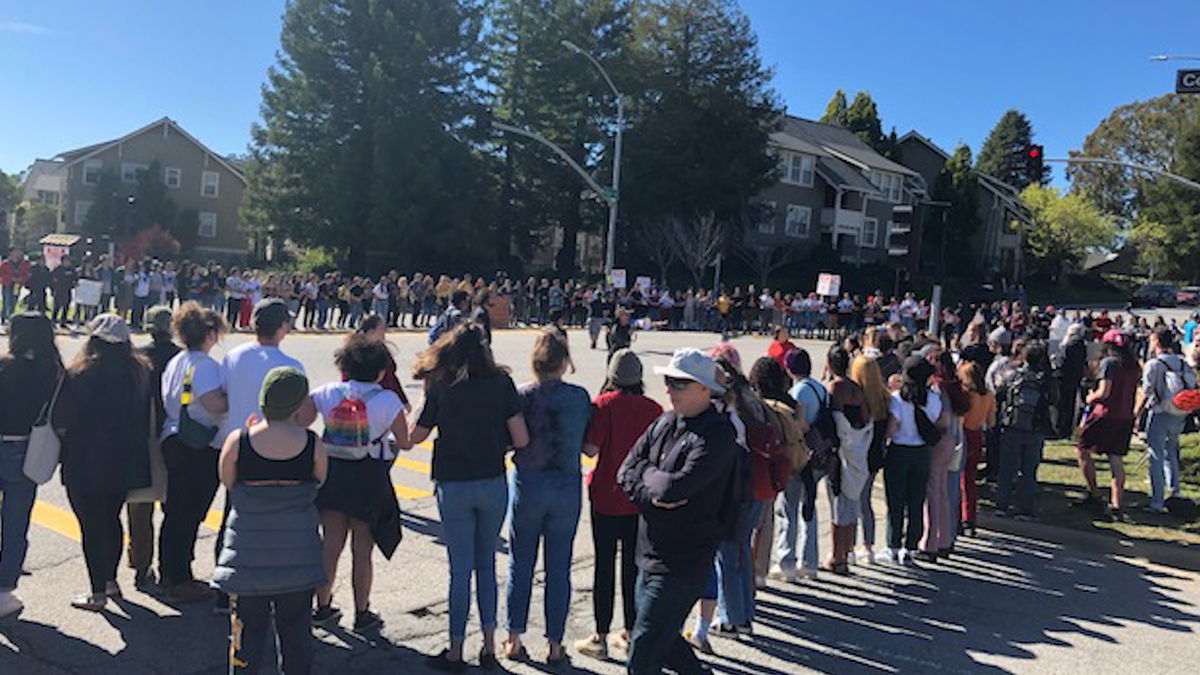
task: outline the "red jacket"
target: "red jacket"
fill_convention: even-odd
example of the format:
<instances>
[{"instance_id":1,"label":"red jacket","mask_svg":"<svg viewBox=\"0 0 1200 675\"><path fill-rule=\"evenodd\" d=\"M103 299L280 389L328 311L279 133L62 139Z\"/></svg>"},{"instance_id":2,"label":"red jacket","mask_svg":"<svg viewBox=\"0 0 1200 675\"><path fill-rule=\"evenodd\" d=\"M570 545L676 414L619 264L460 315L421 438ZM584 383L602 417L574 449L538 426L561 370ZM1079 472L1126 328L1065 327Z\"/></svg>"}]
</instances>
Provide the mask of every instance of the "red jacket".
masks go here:
<instances>
[{"instance_id":1,"label":"red jacket","mask_svg":"<svg viewBox=\"0 0 1200 675\"><path fill-rule=\"evenodd\" d=\"M0 286L11 286L15 285L24 286L28 280L30 275L30 263L26 260L22 260L14 264L11 260L5 259L0 265Z\"/></svg>"}]
</instances>

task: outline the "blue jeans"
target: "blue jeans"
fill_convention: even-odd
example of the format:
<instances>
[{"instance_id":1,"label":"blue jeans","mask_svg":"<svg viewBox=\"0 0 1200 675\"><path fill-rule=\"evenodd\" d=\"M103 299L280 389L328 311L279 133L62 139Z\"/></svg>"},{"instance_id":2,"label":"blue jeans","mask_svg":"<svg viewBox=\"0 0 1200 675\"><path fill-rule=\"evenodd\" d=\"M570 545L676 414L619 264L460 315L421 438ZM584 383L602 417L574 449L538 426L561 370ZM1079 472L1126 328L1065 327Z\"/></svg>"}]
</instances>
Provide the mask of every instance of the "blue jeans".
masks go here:
<instances>
[{"instance_id":1,"label":"blue jeans","mask_svg":"<svg viewBox=\"0 0 1200 675\"><path fill-rule=\"evenodd\" d=\"M1037 469L1042 457L1044 439L1041 433L1009 428L1001 430L1000 441L1000 471L996 495L996 507L1002 511L1007 511L1011 503L1015 485L1017 511L1022 514L1035 515L1035 505L1037 490Z\"/></svg>"},{"instance_id":2,"label":"blue jeans","mask_svg":"<svg viewBox=\"0 0 1200 675\"><path fill-rule=\"evenodd\" d=\"M1180 492L1180 447L1179 438L1187 417L1174 415L1167 412L1151 412L1148 417L1146 435L1149 448L1149 470L1152 494L1151 499L1151 506L1157 508L1165 506L1165 487L1170 490L1170 496L1178 496Z\"/></svg>"},{"instance_id":3,"label":"blue jeans","mask_svg":"<svg viewBox=\"0 0 1200 675\"><path fill-rule=\"evenodd\" d=\"M640 572L636 589L637 603L637 617L631 637L627 665L629 675L662 674L664 666L682 675L692 675L703 672L700 661L681 635L683 624L711 574L711 566L699 565L697 569L663 574Z\"/></svg>"},{"instance_id":4,"label":"blue jeans","mask_svg":"<svg viewBox=\"0 0 1200 675\"><path fill-rule=\"evenodd\" d=\"M373 313L381 317L386 321L389 311L389 303L387 299L381 299L377 298L373 300Z\"/></svg>"},{"instance_id":5,"label":"blue jeans","mask_svg":"<svg viewBox=\"0 0 1200 675\"><path fill-rule=\"evenodd\" d=\"M805 569L816 570L818 565L818 519L815 509L813 520L804 522L801 529L802 514L800 508L804 493L804 487L798 474L793 474L784 491L777 496L775 504L776 526L776 552L780 569L786 571L796 571L798 561Z\"/></svg>"},{"instance_id":6,"label":"blue jeans","mask_svg":"<svg viewBox=\"0 0 1200 675\"><path fill-rule=\"evenodd\" d=\"M0 314L0 320L7 322L15 312L17 300L17 287L14 285L5 285L2 290L2 314Z\"/></svg>"},{"instance_id":7,"label":"blue jeans","mask_svg":"<svg viewBox=\"0 0 1200 675\"><path fill-rule=\"evenodd\" d=\"M503 475L492 478L474 481L437 482L435 490L450 567L449 606L451 640L460 641L465 639L470 600L471 576L475 575L477 603L482 629L488 631L495 630L497 606L497 585L495 573L495 555L499 540L500 529L507 509L508 493Z\"/></svg>"},{"instance_id":8,"label":"blue jeans","mask_svg":"<svg viewBox=\"0 0 1200 675\"><path fill-rule=\"evenodd\" d=\"M546 638L553 642L562 642L569 609L571 592L570 574L574 540L583 503L580 474L555 471L550 472L512 471L511 478L510 555L506 594L507 602L507 628L511 633L522 634L526 631L535 564L540 544L544 538L545 604Z\"/></svg>"},{"instance_id":9,"label":"blue jeans","mask_svg":"<svg viewBox=\"0 0 1200 675\"><path fill-rule=\"evenodd\" d=\"M321 329L325 329L327 325L330 313L330 302L326 299L319 299L316 301L317 313L317 328Z\"/></svg>"},{"instance_id":10,"label":"blue jeans","mask_svg":"<svg viewBox=\"0 0 1200 675\"><path fill-rule=\"evenodd\" d=\"M28 533L31 511L35 500L37 485L23 474L23 465L28 441L0 441L0 490L3 494L3 500L0 506L0 591L10 591L15 589L20 578L28 547Z\"/></svg>"},{"instance_id":11,"label":"blue jeans","mask_svg":"<svg viewBox=\"0 0 1200 675\"><path fill-rule=\"evenodd\" d=\"M754 596L755 592L754 577L754 565L751 550L754 528L762 514L763 502L752 500L742 505L734 539L720 542L717 554L717 572L719 584L718 603L720 623L735 626L747 626L752 623L755 613Z\"/></svg>"}]
</instances>

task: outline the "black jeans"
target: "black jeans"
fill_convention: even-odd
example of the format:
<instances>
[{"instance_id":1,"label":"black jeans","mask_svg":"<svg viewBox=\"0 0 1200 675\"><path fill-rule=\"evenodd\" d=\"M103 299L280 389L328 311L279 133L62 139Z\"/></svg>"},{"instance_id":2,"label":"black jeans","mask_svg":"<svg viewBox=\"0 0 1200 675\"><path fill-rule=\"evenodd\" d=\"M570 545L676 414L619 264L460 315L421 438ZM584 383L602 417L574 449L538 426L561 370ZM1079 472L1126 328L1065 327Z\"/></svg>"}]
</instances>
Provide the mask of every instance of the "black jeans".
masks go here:
<instances>
[{"instance_id":1,"label":"black jeans","mask_svg":"<svg viewBox=\"0 0 1200 675\"><path fill-rule=\"evenodd\" d=\"M637 618L631 639L627 670L630 675L661 674L665 666L680 675L692 675L703 672L701 663L681 634L684 621L699 598L712 573L712 564L702 565L698 569L664 574L640 572L637 587Z\"/></svg>"},{"instance_id":2,"label":"black jeans","mask_svg":"<svg viewBox=\"0 0 1200 675\"><path fill-rule=\"evenodd\" d=\"M122 553L123 530L120 518L120 513L125 500L125 493L98 493L79 490L68 485L66 490L69 502L79 522L82 538L82 547L89 578L91 593L98 595L104 593L108 582L116 580L117 569Z\"/></svg>"},{"instance_id":3,"label":"black jeans","mask_svg":"<svg viewBox=\"0 0 1200 675\"><path fill-rule=\"evenodd\" d=\"M129 503L126 507L129 532L129 540L127 549L128 563L129 567L140 573L148 571L152 565L154 553L154 529L153 518L156 504L152 502L145 503Z\"/></svg>"},{"instance_id":4,"label":"black jeans","mask_svg":"<svg viewBox=\"0 0 1200 675\"><path fill-rule=\"evenodd\" d=\"M635 601L637 572L635 552L638 528L638 516L607 516L592 511L591 518L595 555L593 594L593 608L598 634L608 634L614 611L617 546L620 541L621 565L622 599L624 614L624 629L632 631L636 618L636 606Z\"/></svg>"},{"instance_id":5,"label":"black jeans","mask_svg":"<svg viewBox=\"0 0 1200 675\"><path fill-rule=\"evenodd\" d=\"M245 596L231 595L231 626L230 673L257 673L262 666L264 646L273 621L276 654L278 658L277 670L284 675L303 675L312 672L313 652L313 637L311 631L311 613L313 589L283 594Z\"/></svg>"},{"instance_id":6,"label":"black jeans","mask_svg":"<svg viewBox=\"0 0 1200 675\"><path fill-rule=\"evenodd\" d=\"M930 452L927 446L916 447L891 445L885 459L884 473L885 491L888 510L888 522L887 535L889 548L896 550L902 547L915 551L924 532L923 512L930 469Z\"/></svg>"},{"instance_id":7,"label":"black jeans","mask_svg":"<svg viewBox=\"0 0 1200 675\"><path fill-rule=\"evenodd\" d=\"M175 435L163 440L162 446L168 480L164 516L159 539L160 572L165 586L175 585L193 580L191 569L198 529L205 518L214 498L219 483L217 474L218 452L210 448L198 450L185 446Z\"/></svg>"}]
</instances>

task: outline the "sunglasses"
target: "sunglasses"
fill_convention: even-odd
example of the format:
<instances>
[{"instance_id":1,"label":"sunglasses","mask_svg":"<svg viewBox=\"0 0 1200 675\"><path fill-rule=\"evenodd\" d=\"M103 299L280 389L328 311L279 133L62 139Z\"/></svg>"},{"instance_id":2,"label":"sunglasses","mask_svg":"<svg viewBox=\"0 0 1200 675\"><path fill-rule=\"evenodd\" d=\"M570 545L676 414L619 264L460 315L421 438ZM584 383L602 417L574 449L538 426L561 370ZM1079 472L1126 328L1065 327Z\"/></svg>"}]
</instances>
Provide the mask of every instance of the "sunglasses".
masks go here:
<instances>
[{"instance_id":1,"label":"sunglasses","mask_svg":"<svg viewBox=\"0 0 1200 675\"><path fill-rule=\"evenodd\" d=\"M694 383L693 380L669 377L664 378L666 386L671 390L676 391L682 391L687 389L690 385Z\"/></svg>"}]
</instances>

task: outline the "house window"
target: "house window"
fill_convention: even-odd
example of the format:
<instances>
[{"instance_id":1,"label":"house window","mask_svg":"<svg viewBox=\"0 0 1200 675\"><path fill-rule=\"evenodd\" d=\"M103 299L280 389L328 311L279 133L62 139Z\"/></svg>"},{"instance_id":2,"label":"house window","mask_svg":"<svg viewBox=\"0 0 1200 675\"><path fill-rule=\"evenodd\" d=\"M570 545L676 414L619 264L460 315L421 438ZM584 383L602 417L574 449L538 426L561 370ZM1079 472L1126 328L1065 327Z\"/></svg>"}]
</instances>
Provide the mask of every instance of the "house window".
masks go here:
<instances>
[{"instance_id":1,"label":"house window","mask_svg":"<svg viewBox=\"0 0 1200 675\"><path fill-rule=\"evenodd\" d=\"M783 182L808 187L812 187L815 165L815 157L798 153L785 152L781 154L780 167L783 177Z\"/></svg>"},{"instance_id":2,"label":"house window","mask_svg":"<svg viewBox=\"0 0 1200 675\"><path fill-rule=\"evenodd\" d=\"M878 242L878 218L866 217L864 221L862 240L862 246L872 248L876 247Z\"/></svg>"},{"instance_id":3,"label":"house window","mask_svg":"<svg viewBox=\"0 0 1200 675\"><path fill-rule=\"evenodd\" d=\"M812 211L810 207L799 205L789 204L787 208L787 212L785 228L785 234L790 237L801 238L807 238L810 232L811 216Z\"/></svg>"},{"instance_id":4,"label":"house window","mask_svg":"<svg viewBox=\"0 0 1200 675\"><path fill-rule=\"evenodd\" d=\"M138 179L139 174L145 171L148 167L143 164L123 162L121 165L121 179L123 183L136 183Z\"/></svg>"},{"instance_id":5,"label":"house window","mask_svg":"<svg viewBox=\"0 0 1200 675\"><path fill-rule=\"evenodd\" d=\"M218 197L219 193L219 173L210 171L202 171L201 190L202 196L214 198Z\"/></svg>"},{"instance_id":6,"label":"house window","mask_svg":"<svg viewBox=\"0 0 1200 675\"><path fill-rule=\"evenodd\" d=\"M880 198L896 203L901 202L903 190L903 177L898 174L874 171L870 173L871 181L880 194Z\"/></svg>"},{"instance_id":7,"label":"house window","mask_svg":"<svg viewBox=\"0 0 1200 675\"><path fill-rule=\"evenodd\" d=\"M215 238L217 233L217 214L210 212L200 212L198 215L198 236L205 238Z\"/></svg>"},{"instance_id":8,"label":"house window","mask_svg":"<svg viewBox=\"0 0 1200 675\"><path fill-rule=\"evenodd\" d=\"M887 221L885 227L885 248L890 250L892 246L892 237L894 226L894 221Z\"/></svg>"},{"instance_id":9,"label":"house window","mask_svg":"<svg viewBox=\"0 0 1200 675\"><path fill-rule=\"evenodd\" d=\"M54 191L41 190L37 190L37 201L49 206L57 206L59 203L59 193Z\"/></svg>"},{"instance_id":10,"label":"house window","mask_svg":"<svg viewBox=\"0 0 1200 675\"><path fill-rule=\"evenodd\" d=\"M177 188L181 187L182 181L182 172L180 168L168 167L164 171L164 183L171 188Z\"/></svg>"},{"instance_id":11,"label":"house window","mask_svg":"<svg viewBox=\"0 0 1200 675\"><path fill-rule=\"evenodd\" d=\"M760 211L762 220L758 223L757 227L758 233L772 235L776 233L775 214L776 202L762 202Z\"/></svg>"},{"instance_id":12,"label":"house window","mask_svg":"<svg viewBox=\"0 0 1200 675\"><path fill-rule=\"evenodd\" d=\"M83 183L86 185L96 185L99 181L101 173L103 169L103 162L99 159L90 159L84 161L83 168Z\"/></svg>"},{"instance_id":13,"label":"house window","mask_svg":"<svg viewBox=\"0 0 1200 675\"><path fill-rule=\"evenodd\" d=\"M85 222L87 215L94 203L90 201L79 200L75 202L74 220L73 225L78 228L82 228Z\"/></svg>"}]
</instances>

